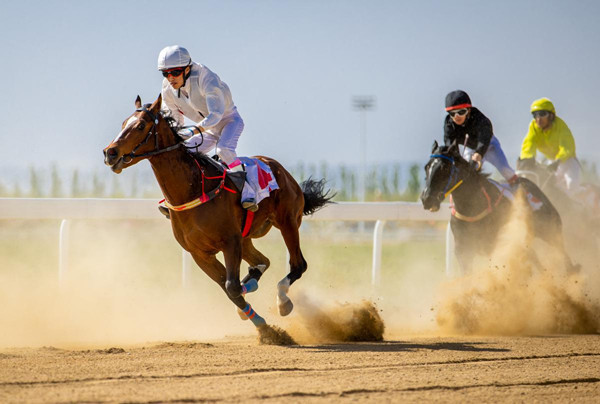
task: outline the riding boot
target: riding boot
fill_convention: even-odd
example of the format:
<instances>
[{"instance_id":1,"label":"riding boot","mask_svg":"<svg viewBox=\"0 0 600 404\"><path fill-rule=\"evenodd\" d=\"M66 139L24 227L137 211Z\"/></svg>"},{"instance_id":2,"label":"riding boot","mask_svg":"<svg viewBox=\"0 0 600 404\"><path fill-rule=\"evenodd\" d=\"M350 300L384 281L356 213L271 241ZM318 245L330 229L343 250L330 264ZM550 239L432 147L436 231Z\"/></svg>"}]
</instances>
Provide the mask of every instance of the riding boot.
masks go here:
<instances>
[{"instance_id":1,"label":"riding boot","mask_svg":"<svg viewBox=\"0 0 600 404\"><path fill-rule=\"evenodd\" d=\"M235 184L243 195L244 187L252 186L248 183L245 170L243 164L237 160L236 161L238 164L228 170L228 174L236 184L236 179L241 179L241 185ZM254 198L246 198L248 199L243 199L241 203L243 208L255 213L258 209L258 205Z\"/></svg>"},{"instance_id":2,"label":"riding boot","mask_svg":"<svg viewBox=\"0 0 600 404\"><path fill-rule=\"evenodd\" d=\"M159 206L158 208L161 213L168 219L170 220L170 211L167 207L163 206Z\"/></svg>"}]
</instances>

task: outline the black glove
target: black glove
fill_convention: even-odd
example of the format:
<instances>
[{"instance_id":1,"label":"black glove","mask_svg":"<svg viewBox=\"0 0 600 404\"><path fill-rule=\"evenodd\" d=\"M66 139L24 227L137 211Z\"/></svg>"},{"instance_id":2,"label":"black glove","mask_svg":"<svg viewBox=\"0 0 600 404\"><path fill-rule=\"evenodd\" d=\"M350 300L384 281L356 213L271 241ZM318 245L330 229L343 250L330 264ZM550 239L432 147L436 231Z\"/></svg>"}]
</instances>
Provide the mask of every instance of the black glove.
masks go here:
<instances>
[{"instance_id":1,"label":"black glove","mask_svg":"<svg viewBox=\"0 0 600 404\"><path fill-rule=\"evenodd\" d=\"M556 172L560 163L560 160L556 160L554 161L548 165L548 170L550 170L552 172Z\"/></svg>"}]
</instances>

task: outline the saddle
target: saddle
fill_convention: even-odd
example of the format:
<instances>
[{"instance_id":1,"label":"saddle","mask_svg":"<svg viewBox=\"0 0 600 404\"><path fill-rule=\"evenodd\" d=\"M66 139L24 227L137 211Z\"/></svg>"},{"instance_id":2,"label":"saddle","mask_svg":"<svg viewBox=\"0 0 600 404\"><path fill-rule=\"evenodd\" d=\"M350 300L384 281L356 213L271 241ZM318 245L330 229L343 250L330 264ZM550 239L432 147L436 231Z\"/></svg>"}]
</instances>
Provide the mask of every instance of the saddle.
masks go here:
<instances>
[{"instance_id":1,"label":"saddle","mask_svg":"<svg viewBox=\"0 0 600 404\"><path fill-rule=\"evenodd\" d=\"M526 198L532 210L538 210L543 206L545 198L541 190L533 182L526 178L519 177L513 186L507 183L500 183L491 179L488 181L494 184L503 195L505 197L512 202L515 198L515 193L520 186L524 190Z\"/></svg>"},{"instance_id":2,"label":"saddle","mask_svg":"<svg viewBox=\"0 0 600 404\"><path fill-rule=\"evenodd\" d=\"M239 171L233 172L227 171L228 168L226 164L221 161L218 155L215 155L207 159L205 155L199 152L196 152L192 150L188 150L188 154L189 152L199 164L206 162L208 162L217 169L219 174L222 175L225 170L227 177L231 179L238 192L242 192L246 178L246 171Z\"/></svg>"}]
</instances>

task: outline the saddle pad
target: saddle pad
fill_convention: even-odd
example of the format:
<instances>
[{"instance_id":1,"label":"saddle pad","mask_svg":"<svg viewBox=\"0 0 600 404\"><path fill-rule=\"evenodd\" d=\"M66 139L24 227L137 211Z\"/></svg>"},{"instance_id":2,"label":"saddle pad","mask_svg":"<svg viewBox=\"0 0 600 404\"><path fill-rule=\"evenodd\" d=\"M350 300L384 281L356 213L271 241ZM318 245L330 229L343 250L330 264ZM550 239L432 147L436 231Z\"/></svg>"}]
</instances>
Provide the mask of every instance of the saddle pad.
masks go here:
<instances>
[{"instance_id":1,"label":"saddle pad","mask_svg":"<svg viewBox=\"0 0 600 404\"><path fill-rule=\"evenodd\" d=\"M499 183L493 180L489 179L489 183L490 182L495 185L502 194L506 198L512 202L515 198L513 190L509 184L505 183ZM534 196L529 192L526 191L526 197L529 204L534 211L539 210L543 206L543 202Z\"/></svg>"},{"instance_id":2,"label":"saddle pad","mask_svg":"<svg viewBox=\"0 0 600 404\"><path fill-rule=\"evenodd\" d=\"M241 160L245 167L247 181L249 182L256 192L256 203L258 203L269 196L270 192L279 188L274 175L273 174L270 167L264 162L256 158L240 157L239 159Z\"/></svg>"}]
</instances>

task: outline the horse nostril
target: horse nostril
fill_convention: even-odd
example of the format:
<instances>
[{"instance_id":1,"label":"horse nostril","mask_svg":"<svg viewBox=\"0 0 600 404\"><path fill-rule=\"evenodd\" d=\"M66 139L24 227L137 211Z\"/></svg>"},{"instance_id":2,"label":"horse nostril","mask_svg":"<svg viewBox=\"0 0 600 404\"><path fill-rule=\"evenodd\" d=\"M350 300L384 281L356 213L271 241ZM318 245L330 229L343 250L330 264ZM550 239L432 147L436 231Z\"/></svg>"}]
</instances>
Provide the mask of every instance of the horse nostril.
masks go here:
<instances>
[{"instance_id":1,"label":"horse nostril","mask_svg":"<svg viewBox=\"0 0 600 404\"><path fill-rule=\"evenodd\" d=\"M118 158L118 152L115 147L110 147L112 148L105 149L104 152L104 156L105 164L110 165L114 164Z\"/></svg>"}]
</instances>

